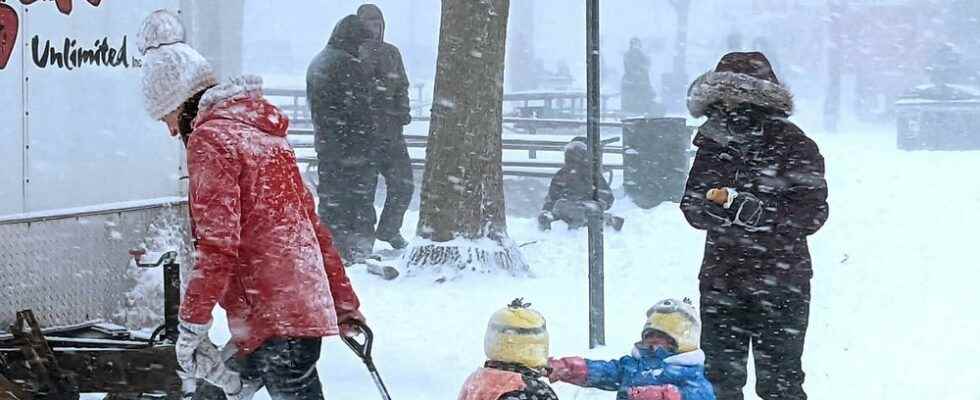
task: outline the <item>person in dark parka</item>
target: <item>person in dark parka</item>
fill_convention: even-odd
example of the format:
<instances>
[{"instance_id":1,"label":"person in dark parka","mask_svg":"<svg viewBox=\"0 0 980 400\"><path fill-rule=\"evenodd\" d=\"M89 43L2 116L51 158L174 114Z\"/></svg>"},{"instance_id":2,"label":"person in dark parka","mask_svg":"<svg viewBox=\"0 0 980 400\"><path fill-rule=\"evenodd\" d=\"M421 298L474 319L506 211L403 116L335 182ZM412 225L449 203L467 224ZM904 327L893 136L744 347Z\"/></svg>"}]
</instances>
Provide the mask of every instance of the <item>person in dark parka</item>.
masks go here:
<instances>
[{"instance_id":1,"label":"person in dark parka","mask_svg":"<svg viewBox=\"0 0 980 400\"><path fill-rule=\"evenodd\" d=\"M704 259L700 274L701 312L703 325L702 346L706 354L706 371L719 400L742 399L742 388L746 382L746 364L751 342L756 367L757 393L764 399L806 399L801 359L808 322L812 269L807 237L819 230L828 217L827 186L824 177L824 161L816 144L786 118L793 112L792 95L778 80L764 54L754 53L731 53L723 57L715 70L699 77L689 89L688 108L694 117L708 116L707 122L699 128L694 143L698 148L680 208L692 227L708 231Z\"/></svg>"},{"instance_id":2,"label":"person in dark parka","mask_svg":"<svg viewBox=\"0 0 980 400\"><path fill-rule=\"evenodd\" d=\"M335 245L348 263L362 259L373 251L376 214L374 207L374 198L377 175L371 162L374 145L374 122L370 112L370 98L373 82L366 74L359 56L360 47L371 35L357 16L349 15L337 24L327 45L312 61L307 71L307 94L315 132L315 145L319 161L318 210L320 216L334 234Z\"/></svg>"},{"instance_id":3,"label":"person in dark parka","mask_svg":"<svg viewBox=\"0 0 980 400\"><path fill-rule=\"evenodd\" d=\"M593 200L592 173L590 153L584 141L577 138L565 146L565 164L552 178L546 199L538 218L540 230L550 230L552 222L558 220L566 222L571 230L583 227L588 224L588 216L594 214L601 214L605 223L618 231L622 228L624 222L623 218L607 213L615 199L607 181L600 175L598 183L598 200Z\"/></svg>"},{"instance_id":4,"label":"person in dark parka","mask_svg":"<svg viewBox=\"0 0 980 400\"><path fill-rule=\"evenodd\" d=\"M376 127L376 142L372 159L379 175L384 177L387 190L386 201L377 226L376 237L398 249L409 245L399 232L405 215L409 207L414 190L414 182L411 162L402 128L411 122L411 109L408 95L409 83L398 47L384 41L385 21L381 11L375 4L364 4L356 12L371 34L371 39L364 42L360 47L360 56L366 72L373 81L371 89L372 103L371 111Z\"/></svg>"},{"instance_id":5,"label":"person in dark parka","mask_svg":"<svg viewBox=\"0 0 980 400\"><path fill-rule=\"evenodd\" d=\"M628 115L643 116L653 112L656 95L651 84L649 76L651 62L648 56L644 53L641 40L633 37L630 41L630 49L623 55L624 71L621 86L622 111Z\"/></svg>"}]
</instances>

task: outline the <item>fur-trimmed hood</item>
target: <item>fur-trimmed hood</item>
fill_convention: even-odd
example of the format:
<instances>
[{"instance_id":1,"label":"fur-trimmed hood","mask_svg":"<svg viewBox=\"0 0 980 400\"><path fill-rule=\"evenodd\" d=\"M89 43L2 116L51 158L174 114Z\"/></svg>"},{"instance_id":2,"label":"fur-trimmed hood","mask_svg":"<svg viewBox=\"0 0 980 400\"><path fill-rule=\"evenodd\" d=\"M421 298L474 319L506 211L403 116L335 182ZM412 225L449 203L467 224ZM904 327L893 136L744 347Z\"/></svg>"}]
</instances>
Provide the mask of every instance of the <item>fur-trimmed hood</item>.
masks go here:
<instances>
[{"instance_id":1,"label":"fur-trimmed hood","mask_svg":"<svg viewBox=\"0 0 980 400\"><path fill-rule=\"evenodd\" d=\"M760 53L731 53L723 57L715 71L707 72L696 79L689 88L687 99L688 109L693 117L698 118L704 116L710 107L719 102L744 103L766 108L786 116L792 115L794 108L793 94L778 81L767 59Z\"/></svg>"}]
</instances>

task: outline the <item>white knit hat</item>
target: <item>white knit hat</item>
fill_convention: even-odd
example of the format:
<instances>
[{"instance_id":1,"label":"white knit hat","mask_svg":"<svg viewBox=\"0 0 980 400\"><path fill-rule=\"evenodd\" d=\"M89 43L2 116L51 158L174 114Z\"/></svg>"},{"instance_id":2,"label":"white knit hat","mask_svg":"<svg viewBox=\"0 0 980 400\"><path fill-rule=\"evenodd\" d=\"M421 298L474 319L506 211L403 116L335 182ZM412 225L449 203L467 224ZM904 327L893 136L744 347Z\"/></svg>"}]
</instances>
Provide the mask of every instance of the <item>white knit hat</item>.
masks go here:
<instances>
[{"instance_id":1,"label":"white knit hat","mask_svg":"<svg viewBox=\"0 0 980 400\"><path fill-rule=\"evenodd\" d=\"M142 85L145 107L151 118L158 119L175 110L188 99L203 90L216 84L217 79L210 64L202 55L185 43L185 35L184 28L177 16L168 10L157 10L150 14L144 22L139 37L140 41L139 48L144 56L142 68Z\"/></svg>"}]
</instances>

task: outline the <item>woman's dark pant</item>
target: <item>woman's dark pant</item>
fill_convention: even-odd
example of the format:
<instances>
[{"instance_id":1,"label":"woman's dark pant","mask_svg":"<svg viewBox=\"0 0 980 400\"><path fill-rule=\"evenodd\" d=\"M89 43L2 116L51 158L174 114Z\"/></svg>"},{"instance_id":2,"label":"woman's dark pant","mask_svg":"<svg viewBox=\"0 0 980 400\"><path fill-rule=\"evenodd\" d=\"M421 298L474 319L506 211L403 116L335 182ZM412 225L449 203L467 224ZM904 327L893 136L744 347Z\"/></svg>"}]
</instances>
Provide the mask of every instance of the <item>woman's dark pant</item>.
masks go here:
<instances>
[{"instance_id":1,"label":"woman's dark pant","mask_svg":"<svg viewBox=\"0 0 980 400\"><path fill-rule=\"evenodd\" d=\"M229 362L229 367L242 375L241 379L266 388L272 400L324 400L323 391L316 367L320 354L321 338L291 338L289 339L271 339L254 352L242 358L235 358ZM224 395L220 388L202 383L194 396L194 400L217 400L224 399Z\"/></svg>"},{"instance_id":2,"label":"woman's dark pant","mask_svg":"<svg viewBox=\"0 0 980 400\"><path fill-rule=\"evenodd\" d=\"M803 400L807 398L802 386L804 379L801 360L808 323L810 295L810 281L786 282L771 278L745 279L723 276L719 277L703 277L700 283L702 328L702 347L706 354L706 373L714 388L718 400L743 400L742 389L746 383L747 373L746 369L750 346L754 357L757 383L756 392L764 400Z\"/></svg>"}]
</instances>

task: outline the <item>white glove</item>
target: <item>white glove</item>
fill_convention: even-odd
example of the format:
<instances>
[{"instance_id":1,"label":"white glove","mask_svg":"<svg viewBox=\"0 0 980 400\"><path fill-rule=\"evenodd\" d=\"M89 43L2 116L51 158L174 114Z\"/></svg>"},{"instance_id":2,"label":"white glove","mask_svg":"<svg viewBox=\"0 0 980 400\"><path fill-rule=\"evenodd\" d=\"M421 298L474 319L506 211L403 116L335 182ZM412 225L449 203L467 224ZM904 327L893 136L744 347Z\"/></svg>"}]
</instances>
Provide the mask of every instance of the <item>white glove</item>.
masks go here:
<instances>
[{"instance_id":1,"label":"white glove","mask_svg":"<svg viewBox=\"0 0 980 400\"><path fill-rule=\"evenodd\" d=\"M196 371L197 360L198 356L198 349L206 340L209 344L208 334L211 324L196 324L183 321L180 321L178 328L179 335L175 347L176 356L178 363L185 373L193 377L198 378Z\"/></svg>"},{"instance_id":2,"label":"white glove","mask_svg":"<svg viewBox=\"0 0 980 400\"><path fill-rule=\"evenodd\" d=\"M239 374L227 368L221 352L209 339L207 334L211 324L195 324L181 321L179 327L179 336L175 348L178 363L188 376L198 379L203 379L223 389L228 397L234 399L239 399L242 392L242 382Z\"/></svg>"}]
</instances>

